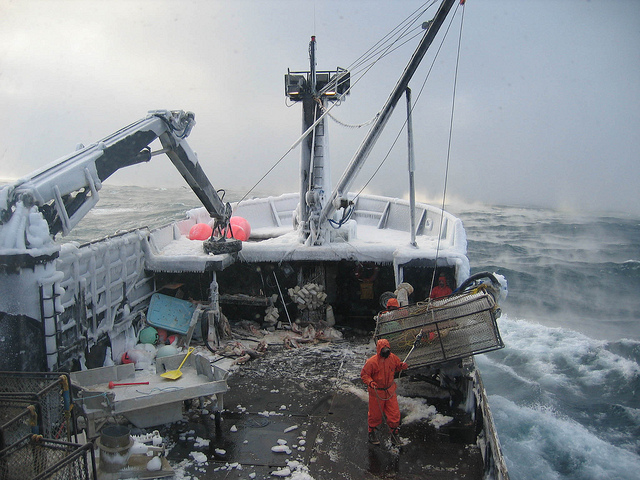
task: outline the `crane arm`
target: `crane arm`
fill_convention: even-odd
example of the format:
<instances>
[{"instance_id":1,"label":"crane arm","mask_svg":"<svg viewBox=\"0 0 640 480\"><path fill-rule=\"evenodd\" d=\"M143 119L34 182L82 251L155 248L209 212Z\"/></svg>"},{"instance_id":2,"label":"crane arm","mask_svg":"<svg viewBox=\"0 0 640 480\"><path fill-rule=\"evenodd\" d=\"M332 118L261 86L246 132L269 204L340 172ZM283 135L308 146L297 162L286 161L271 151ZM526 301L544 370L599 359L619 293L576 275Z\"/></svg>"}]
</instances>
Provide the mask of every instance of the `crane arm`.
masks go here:
<instances>
[{"instance_id":1,"label":"crane arm","mask_svg":"<svg viewBox=\"0 0 640 480\"><path fill-rule=\"evenodd\" d=\"M47 222L51 237L61 232L65 235L79 222L98 201L102 182L118 170L125 167L148 161L155 155L166 153L210 214L224 230L228 224L231 213L231 205L223 203L198 162L195 154L185 140L196 122L192 112L158 110L149 112L148 116L87 147L82 146L73 153L42 168L6 187L0 196L0 228L10 220L18 202L27 207L37 206ZM163 147L160 151L152 152L150 146L158 138Z\"/></svg>"}]
</instances>

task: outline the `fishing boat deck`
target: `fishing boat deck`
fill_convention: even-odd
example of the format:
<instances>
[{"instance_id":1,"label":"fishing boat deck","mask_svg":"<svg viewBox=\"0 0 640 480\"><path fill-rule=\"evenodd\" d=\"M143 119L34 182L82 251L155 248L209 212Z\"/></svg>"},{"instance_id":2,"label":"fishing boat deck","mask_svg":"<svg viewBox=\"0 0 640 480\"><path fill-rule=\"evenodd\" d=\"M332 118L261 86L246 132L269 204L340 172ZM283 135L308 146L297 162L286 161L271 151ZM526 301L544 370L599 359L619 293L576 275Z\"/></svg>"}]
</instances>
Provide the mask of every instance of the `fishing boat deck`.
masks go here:
<instances>
[{"instance_id":1,"label":"fishing boat deck","mask_svg":"<svg viewBox=\"0 0 640 480\"><path fill-rule=\"evenodd\" d=\"M279 197L249 200L237 206L235 214L247 219L251 226L251 237L243 245L236 258L244 262L281 262L284 258L288 261L337 261L348 258L353 260L368 261L373 257L381 262L391 262L403 264L419 258L433 259L437 256L468 272L468 260L466 256L466 239L459 220L450 214L425 204L418 204L419 227L416 237L416 244L412 244L409 228L410 204L403 200L366 195L361 195L355 204L350 223L345 224L340 230L331 230L330 235L335 237L330 243L311 247L299 241L299 233L293 229L291 218L298 200L298 194L286 194ZM205 253L201 241L189 239L190 229L198 223L211 223L212 219L205 208L197 208L188 212L188 218L179 222L159 228L153 231L149 242L144 244L147 269L152 271L187 272L221 271L236 261L235 255L225 254L213 255Z\"/></svg>"},{"instance_id":2,"label":"fishing boat deck","mask_svg":"<svg viewBox=\"0 0 640 480\"><path fill-rule=\"evenodd\" d=\"M205 410L190 410L188 420L164 426L161 432L170 443L168 459L176 469L177 478L219 479L226 478L274 478L274 474L284 476L287 468L301 479L370 479L383 478L406 479L424 478L443 479L483 479L482 453L475 443L475 431L472 443L464 443L465 435L460 435L461 420L457 417L437 429L444 415L459 415L448 411L448 402L441 399L430 399L427 403L432 412L431 417L421 418L412 409L425 401L408 395L409 390L416 391L415 384L409 376L399 380L400 403L403 419L400 433L404 446L394 447L384 426L379 429L381 445L375 446L367 443L367 394L359 376L364 361L374 350L368 338L347 342L315 345L289 350L280 347L262 357L242 366L228 378L229 390L224 399L225 407L220 428L216 429L214 416ZM194 451L206 454L206 463L187 462L198 456ZM272 452L280 444L285 444L288 452ZM419 417L415 422L408 419L410 415Z\"/></svg>"}]
</instances>

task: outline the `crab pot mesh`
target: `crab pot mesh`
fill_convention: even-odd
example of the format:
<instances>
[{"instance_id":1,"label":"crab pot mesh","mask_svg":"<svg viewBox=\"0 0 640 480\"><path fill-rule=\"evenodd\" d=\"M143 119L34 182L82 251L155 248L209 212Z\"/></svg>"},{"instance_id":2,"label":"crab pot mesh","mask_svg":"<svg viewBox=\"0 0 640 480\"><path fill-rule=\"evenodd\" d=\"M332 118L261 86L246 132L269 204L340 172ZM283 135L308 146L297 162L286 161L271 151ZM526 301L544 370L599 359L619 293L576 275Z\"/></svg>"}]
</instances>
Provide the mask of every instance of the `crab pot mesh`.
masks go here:
<instances>
[{"instance_id":1,"label":"crab pot mesh","mask_svg":"<svg viewBox=\"0 0 640 480\"><path fill-rule=\"evenodd\" d=\"M52 439L64 439L69 440L75 432L73 422L71 418L71 408L72 400L71 396L69 375L65 373L53 372L0 372L0 393L1 405L11 405L22 406L26 400L37 407L39 434Z\"/></svg>"},{"instance_id":2,"label":"crab pot mesh","mask_svg":"<svg viewBox=\"0 0 640 480\"><path fill-rule=\"evenodd\" d=\"M494 298L488 293L482 291L475 293L458 295L400 308L401 309L380 313L377 317L375 340L386 338L390 343L392 351L403 360L413 347L417 337L421 331L422 335L406 362L412 367L425 366L494 350L504 347L496 322L499 310Z\"/></svg>"},{"instance_id":3,"label":"crab pot mesh","mask_svg":"<svg viewBox=\"0 0 640 480\"><path fill-rule=\"evenodd\" d=\"M92 479L96 478L95 460L92 444L80 445L71 443L45 439L38 435L29 435L0 452L0 477L4 480L39 480L43 479L62 480L77 480Z\"/></svg>"},{"instance_id":4,"label":"crab pot mesh","mask_svg":"<svg viewBox=\"0 0 640 480\"><path fill-rule=\"evenodd\" d=\"M24 398L4 397L0 396L0 450L14 443L29 434L34 433L33 428L33 423L37 424L37 420L39 405L28 398Z\"/></svg>"}]
</instances>

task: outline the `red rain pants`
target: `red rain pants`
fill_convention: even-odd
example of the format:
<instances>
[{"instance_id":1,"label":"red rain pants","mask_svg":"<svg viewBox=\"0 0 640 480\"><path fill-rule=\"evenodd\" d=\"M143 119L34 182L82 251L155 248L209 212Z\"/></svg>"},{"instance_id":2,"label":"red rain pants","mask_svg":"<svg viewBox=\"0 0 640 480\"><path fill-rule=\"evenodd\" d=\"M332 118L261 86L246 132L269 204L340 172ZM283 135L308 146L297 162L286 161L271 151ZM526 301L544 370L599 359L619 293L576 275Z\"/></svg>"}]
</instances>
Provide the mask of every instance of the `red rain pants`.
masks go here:
<instances>
[{"instance_id":1,"label":"red rain pants","mask_svg":"<svg viewBox=\"0 0 640 480\"><path fill-rule=\"evenodd\" d=\"M369 389L369 399L368 422L369 432L382 423L382 415L385 414L388 427L393 430L399 427L401 417L396 393L391 394L386 390L377 390Z\"/></svg>"}]
</instances>

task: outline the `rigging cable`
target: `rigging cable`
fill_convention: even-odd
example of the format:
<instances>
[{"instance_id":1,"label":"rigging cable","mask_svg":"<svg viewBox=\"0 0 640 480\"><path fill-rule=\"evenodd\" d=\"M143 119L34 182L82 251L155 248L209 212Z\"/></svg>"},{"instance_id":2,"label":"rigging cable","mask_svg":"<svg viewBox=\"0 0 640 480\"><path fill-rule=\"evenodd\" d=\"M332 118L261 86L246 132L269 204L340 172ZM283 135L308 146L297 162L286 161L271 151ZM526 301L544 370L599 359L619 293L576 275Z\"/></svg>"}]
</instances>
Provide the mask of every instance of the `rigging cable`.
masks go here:
<instances>
[{"instance_id":1,"label":"rigging cable","mask_svg":"<svg viewBox=\"0 0 640 480\"><path fill-rule=\"evenodd\" d=\"M457 51L452 100L448 142L443 191L441 214L438 239L436 249L436 253L434 269L432 275L430 290L433 289L435 282L435 278L438 256L439 256L444 215L444 210L446 202L446 196L450 159L455 106L459 64L461 47L462 35L464 20L464 2L463 4ZM428 303L432 302L430 297L429 297Z\"/></svg>"},{"instance_id":2,"label":"rigging cable","mask_svg":"<svg viewBox=\"0 0 640 480\"><path fill-rule=\"evenodd\" d=\"M361 70L350 71L354 76L359 74L362 71L366 72L363 75L367 73L369 69L382 59L389 55L415 38L421 36L422 32L418 30L422 28L419 26L414 28L415 33L412 36L393 48L391 47L407 35L404 35L398 38L393 44L389 45L383 53L380 53L378 57L369 64L364 66ZM327 89L328 85L324 88Z\"/></svg>"},{"instance_id":3,"label":"rigging cable","mask_svg":"<svg viewBox=\"0 0 640 480\"><path fill-rule=\"evenodd\" d=\"M367 74L370 69L380 60L421 34L419 31L410 38L399 45L395 45L412 32L421 28L421 26L411 28L424 13L435 4L436 0L432 0L425 8L426 3L422 5L395 27L368 50L345 69L355 76L363 72L362 75L350 86L353 87L363 77ZM327 85L319 92L322 93L333 85ZM398 30L404 30L394 38ZM361 70L355 71L359 67L363 67ZM348 91L352 90L349 87Z\"/></svg>"},{"instance_id":4,"label":"rigging cable","mask_svg":"<svg viewBox=\"0 0 640 480\"><path fill-rule=\"evenodd\" d=\"M429 77L444 43L447 37L455 16L458 7L456 7L456 11L451 19L440 44L419 91L417 95L414 104L411 108L412 112L418 102L423 92ZM354 201L362 194L364 190L377 174L389 157L400 136L407 124L407 120L406 118L397 135L387 153L380 163L359 191L354 198ZM457 74L457 66L456 68L456 76Z\"/></svg>"},{"instance_id":5,"label":"rigging cable","mask_svg":"<svg viewBox=\"0 0 640 480\"><path fill-rule=\"evenodd\" d=\"M357 124L348 124L343 122L337 118L327 111L327 115L335 122L340 125L347 128L353 128L351 129L361 128L365 126L369 125L375 121L379 116L380 112L376 113L372 118L367 121L363 123ZM326 108L324 107L319 99L316 99L322 111L325 112Z\"/></svg>"},{"instance_id":6,"label":"rigging cable","mask_svg":"<svg viewBox=\"0 0 640 480\"><path fill-rule=\"evenodd\" d=\"M345 93L340 96L341 97L345 95L367 74L369 70L385 57L415 38L421 35L421 31L417 33L404 42L392 49L390 44L387 50L383 53L374 61L364 69L364 73L353 82L351 84ZM321 104L321 108L333 121L342 126L348 128L360 128L371 124L376 121L380 114L378 111L372 118L365 122L358 124L348 124L343 122L328 112L325 112L325 108ZM320 95L329 89L333 87L333 84L328 84L318 93ZM360 71L356 72L349 71L355 75L359 75ZM341 99L335 103L340 104L341 103ZM339 82L336 87L339 85Z\"/></svg>"},{"instance_id":7,"label":"rigging cable","mask_svg":"<svg viewBox=\"0 0 640 480\"><path fill-rule=\"evenodd\" d=\"M395 27L368 50L346 68L351 71L359 67L378 55L378 50L388 50L390 46L398 42L405 35L409 29L430 7L434 5L436 0L431 0L430 4L425 7L426 3L420 6L399 24ZM383 47L383 45L391 40L398 30L402 30L404 27L404 30L396 40L393 40L392 44L388 47ZM407 24L406 27L403 25Z\"/></svg>"},{"instance_id":8,"label":"rigging cable","mask_svg":"<svg viewBox=\"0 0 640 480\"><path fill-rule=\"evenodd\" d=\"M402 34L391 43L383 48L380 46L367 56L366 61L371 63L365 64L365 60L359 60L370 51L373 50L375 46L369 49L370 50L349 66L345 71L349 71L351 75L357 76L355 80L351 82L349 87L342 96L348 94L359 82L380 60L399 48L415 37L420 35L420 31L401 44L392 49L396 43L405 37L410 26L407 26ZM334 84L326 84L318 93L319 97L330 88L334 88ZM395 27L392 31L383 38L383 40L400 27L401 24ZM364 65L362 69L356 72L352 70L363 65ZM369 59L373 58L374 54L378 56L372 61ZM406 18L403 23L407 22ZM415 18L412 22L415 23Z\"/></svg>"},{"instance_id":9,"label":"rigging cable","mask_svg":"<svg viewBox=\"0 0 640 480\"><path fill-rule=\"evenodd\" d=\"M362 63L356 66L359 67L363 67L359 70L353 70L357 67L350 67L346 69L352 75L358 79L353 83L354 85L363 77L367 74L369 70L381 60L415 38L421 35L421 31L418 31L408 39L392 48L395 44L407 35L403 34L392 43L386 47L381 53L376 52L377 57L373 60L366 59L369 63ZM330 88L333 88L333 84L328 84L318 93L321 94L325 92ZM415 27L413 31L417 30L421 27ZM351 87L347 90L350 91Z\"/></svg>"},{"instance_id":10,"label":"rigging cable","mask_svg":"<svg viewBox=\"0 0 640 480\"><path fill-rule=\"evenodd\" d=\"M327 110L323 109L322 114L318 117L314 123L308 127L289 148L255 183L243 196L236 204L234 211L251 193L288 155L292 151L306 138L332 109L340 103L334 102ZM421 6L402 22L380 40L364 54L351 64L361 66L363 62L361 59L367 55L371 56L370 52L375 49L389 37L419 11L420 16L433 5L435 4L436 0L432 0L427 7L423 8L426 3ZM359 82L378 61L389 53L391 47L400 39L396 39L391 45L387 46L385 51L372 63L365 68L363 73L352 83L347 91L348 92ZM411 23L416 23L414 18ZM360 61L360 64L356 63Z\"/></svg>"}]
</instances>

